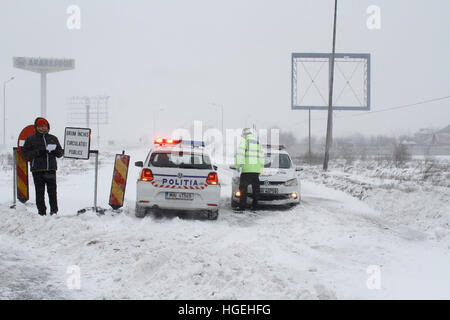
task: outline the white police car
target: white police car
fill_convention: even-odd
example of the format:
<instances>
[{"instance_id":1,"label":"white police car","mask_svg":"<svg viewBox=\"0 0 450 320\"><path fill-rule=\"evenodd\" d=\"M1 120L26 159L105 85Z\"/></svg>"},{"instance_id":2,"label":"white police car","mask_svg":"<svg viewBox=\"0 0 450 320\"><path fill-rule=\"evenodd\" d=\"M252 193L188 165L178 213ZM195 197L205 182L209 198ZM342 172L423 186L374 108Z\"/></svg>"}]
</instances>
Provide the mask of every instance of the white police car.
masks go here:
<instances>
[{"instance_id":1,"label":"white police car","mask_svg":"<svg viewBox=\"0 0 450 320\"><path fill-rule=\"evenodd\" d=\"M301 168L295 167L288 153L283 145L276 146L270 145L263 146L265 160L264 168L259 177L260 181L260 191L258 204L265 205L297 205L300 201L301 195L300 191L301 187L300 181L297 176L297 171L301 171ZM239 183L240 175L236 168L233 173L232 184L231 204L233 208L238 206L240 198ZM247 204L251 204L252 200L252 188L250 184L248 188ZM232 165L230 168L234 169Z\"/></svg>"},{"instance_id":2,"label":"white police car","mask_svg":"<svg viewBox=\"0 0 450 320\"><path fill-rule=\"evenodd\" d=\"M209 219L214 220L218 217L220 197L220 186L218 178L217 167L211 164L210 155L204 153L204 143L189 140L155 139L154 148L150 150L145 161L139 161L134 164L142 168L137 183L135 216L144 217L149 209L161 209L206 212Z\"/></svg>"}]
</instances>

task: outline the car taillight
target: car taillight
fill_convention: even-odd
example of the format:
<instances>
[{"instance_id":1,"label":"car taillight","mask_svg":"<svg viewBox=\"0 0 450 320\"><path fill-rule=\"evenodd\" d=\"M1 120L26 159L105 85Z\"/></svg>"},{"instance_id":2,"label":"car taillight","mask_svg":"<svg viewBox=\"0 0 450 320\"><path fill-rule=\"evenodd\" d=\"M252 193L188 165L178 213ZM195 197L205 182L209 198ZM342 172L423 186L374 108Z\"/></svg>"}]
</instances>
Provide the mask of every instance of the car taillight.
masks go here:
<instances>
[{"instance_id":1,"label":"car taillight","mask_svg":"<svg viewBox=\"0 0 450 320\"><path fill-rule=\"evenodd\" d=\"M207 177L206 182L207 184L216 185L218 184L218 176L216 172L210 172Z\"/></svg>"},{"instance_id":2,"label":"car taillight","mask_svg":"<svg viewBox=\"0 0 450 320\"><path fill-rule=\"evenodd\" d=\"M149 181L153 180L153 175L151 170L149 169L143 169L141 175L141 180L144 181Z\"/></svg>"}]
</instances>

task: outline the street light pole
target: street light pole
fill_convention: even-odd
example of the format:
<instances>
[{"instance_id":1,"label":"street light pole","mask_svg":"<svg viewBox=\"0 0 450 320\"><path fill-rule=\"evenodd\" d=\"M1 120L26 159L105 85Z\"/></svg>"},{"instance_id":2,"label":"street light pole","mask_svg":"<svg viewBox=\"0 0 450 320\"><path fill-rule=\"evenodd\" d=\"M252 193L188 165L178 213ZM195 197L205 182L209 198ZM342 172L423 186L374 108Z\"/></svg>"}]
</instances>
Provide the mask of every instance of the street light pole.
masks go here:
<instances>
[{"instance_id":1,"label":"street light pole","mask_svg":"<svg viewBox=\"0 0 450 320\"><path fill-rule=\"evenodd\" d=\"M3 122L3 145L6 146L6 84L11 81L14 80L14 76L12 76L12 77L3 83Z\"/></svg>"}]
</instances>

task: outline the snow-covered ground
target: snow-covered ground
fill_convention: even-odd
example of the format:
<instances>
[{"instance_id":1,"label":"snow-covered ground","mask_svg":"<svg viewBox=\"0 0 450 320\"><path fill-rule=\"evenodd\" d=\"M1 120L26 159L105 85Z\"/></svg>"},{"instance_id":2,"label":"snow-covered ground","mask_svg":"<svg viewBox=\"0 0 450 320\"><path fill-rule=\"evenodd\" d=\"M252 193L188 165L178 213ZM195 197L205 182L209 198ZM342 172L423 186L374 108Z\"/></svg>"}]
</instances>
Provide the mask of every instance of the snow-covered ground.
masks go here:
<instances>
[{"instance_id":1,"label":"snow-covered ground","mask_svg":"<svg viewBox=\"0 0 450 320\"><path fill-rule=\"evenodd\" d=\"M370 169L350 169L346 171L335 168L324 174L317 168L306 168L299 175L302 180L302 203L293 209L273 210L267 209L239 214L232 211L229 204L231 172L223 165L219 170L222 187L222 202L218 221L173 217L156 218L151 216L142 219L134 218L135 183L138 172L137 167L130 166L124 209L122 214L99 216L90 211L76 217L77 210L94 205L94 160L74 160L62 159L58 163L59 216L39 217L34 204L34 185L30 177L30 199L26 206L18 202L16 210L8 208L12 201L12 171L4 164L0 180L0 299L216 299L442 299L450 299L450 216L448 176L443 176L444 183L423 183L414 179L400 181L391 177L374 175ZM98 205L107 209L115 153L123 150L101 151L100 159ZM74 265L80 269L80 289L69 289L67 283L72 279ZM131 163L145 158L147 149L130 149ZM378 279L381 287L373 289ZM379 267L380 273L371 273Z\"/></svg>"}]
</instances>

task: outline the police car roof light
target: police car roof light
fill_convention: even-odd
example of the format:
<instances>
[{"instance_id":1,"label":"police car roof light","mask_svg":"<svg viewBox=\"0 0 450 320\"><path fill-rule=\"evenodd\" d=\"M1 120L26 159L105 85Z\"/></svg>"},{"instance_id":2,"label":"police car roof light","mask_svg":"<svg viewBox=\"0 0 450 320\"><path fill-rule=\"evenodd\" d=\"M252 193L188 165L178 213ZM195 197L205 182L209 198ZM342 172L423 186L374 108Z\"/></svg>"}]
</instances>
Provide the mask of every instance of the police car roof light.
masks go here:
<instances>
[{"instance_id":1,"label":"police car roof light","mask_svg":"<svg viewBox=\"0 0 450 320\"><path fill-rule=\"evenodd\" d=\"M182 144L189 145L193 147L205 147L205 145L204 141L185 140L182 140Z\"/></svg>"},{"instance_id":2,"label":"police car roof light","mask_svg":"<svg viewBox=\"0 0 450 320\"><path fill-rule=\"evenodd\" d=\"M154 140L154 144L157 145L161 145L159 146L166 145L173 145L178 144L182 141L180 140L170 139L166 139L158 138Z\"/></svg>"}]
</instances>

